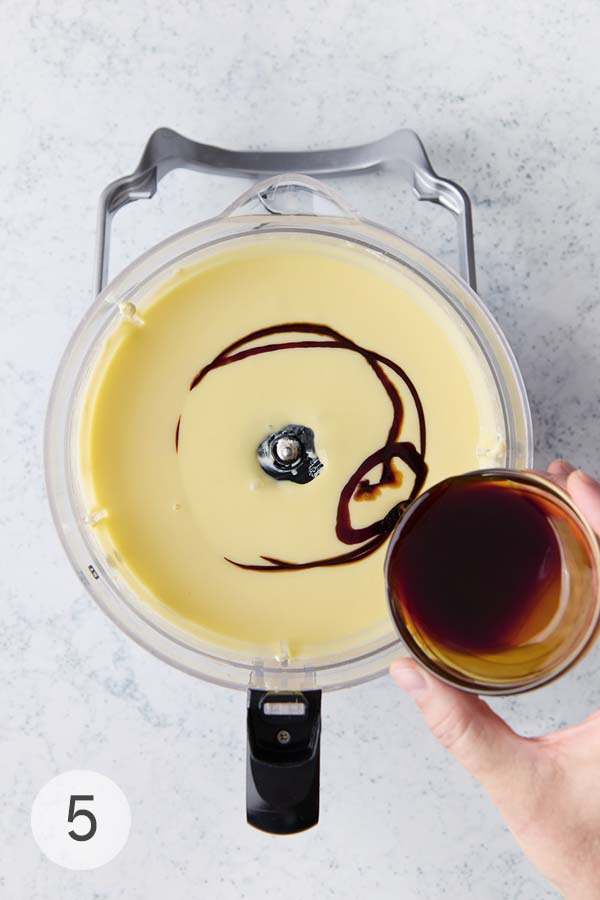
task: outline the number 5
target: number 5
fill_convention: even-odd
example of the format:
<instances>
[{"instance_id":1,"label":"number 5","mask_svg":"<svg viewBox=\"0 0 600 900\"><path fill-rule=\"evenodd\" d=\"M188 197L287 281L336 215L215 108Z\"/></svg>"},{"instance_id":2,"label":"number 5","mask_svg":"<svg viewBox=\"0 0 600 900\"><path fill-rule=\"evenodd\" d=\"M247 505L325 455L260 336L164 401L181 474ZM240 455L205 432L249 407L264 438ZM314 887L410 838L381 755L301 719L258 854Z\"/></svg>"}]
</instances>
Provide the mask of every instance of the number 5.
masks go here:
<instances>
[{"instance_id":1,"label":"number 5","mask_svg":"<svg viewBox=\"0 0 600 900\"><path fill-rule=\"evenodd\" d=\"M83 816L87 818L90 826L89 830L84 834L79 834L74 830L70 830L68 833L73 840L80 841L85 841L89 840L95 835L97 828L97 822L96 818L92 812L86 809L75 810L76 803L80 801L94 801L94 795L71 795L69 807L68 822L73 823L76 817Z\"/></svg>"}]
</instances>

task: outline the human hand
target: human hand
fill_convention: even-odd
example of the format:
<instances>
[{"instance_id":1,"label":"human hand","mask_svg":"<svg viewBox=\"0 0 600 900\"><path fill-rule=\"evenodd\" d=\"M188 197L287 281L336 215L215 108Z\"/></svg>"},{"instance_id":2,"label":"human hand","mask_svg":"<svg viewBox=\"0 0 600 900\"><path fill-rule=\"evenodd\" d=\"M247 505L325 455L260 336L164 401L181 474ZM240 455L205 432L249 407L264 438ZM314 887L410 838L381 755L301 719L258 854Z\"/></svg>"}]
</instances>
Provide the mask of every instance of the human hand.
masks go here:
<instances>
[{"instance_id":1,"label":"human hand","mask_svg":"<svg viewBox=\"0 0 600 900\"><path fill-rule=\"evenodd\" d=\"M485 788L528 858L567 900L600 900L600 709L578 725L537 738L526 738L517 734L479 698L452 688L422 669L416 662L403 659L391 664L391 674L395 681L415 699L432 733ZM596 533L600 536L600 484L565 461L557 460L547 469L551 479L567 490Z\"/></svg>"}]
</instances>

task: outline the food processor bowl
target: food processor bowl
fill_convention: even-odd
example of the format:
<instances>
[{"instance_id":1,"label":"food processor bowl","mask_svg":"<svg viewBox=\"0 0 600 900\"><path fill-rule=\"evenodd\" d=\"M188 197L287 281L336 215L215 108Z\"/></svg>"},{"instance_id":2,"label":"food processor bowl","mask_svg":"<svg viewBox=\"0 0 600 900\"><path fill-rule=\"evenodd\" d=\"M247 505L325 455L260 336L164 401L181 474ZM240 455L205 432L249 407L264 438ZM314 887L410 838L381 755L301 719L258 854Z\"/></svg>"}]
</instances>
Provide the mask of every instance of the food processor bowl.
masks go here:
<instances>
[{"instance_id":1,"label":"food processor bowl","mask_svg":"<svg viewBox=\"0 0 600 900\"><path fill-rule=\"evenodd\" d=\"M532 464L532 439L529 407L522 379L508 343L476 291L469 204L465 192L434 174L418 138L411 132L398 132L402 137L359 148L303 154L238 154L206 148L164 129L154 135L135 174L113 184L102 197L96 284L99 288L105 279L110 217L122 204L140 196L151 196L161 175L178 164L233 173L277 172L283 166L325 175L373 169L392 154L402 163L400 168L419 196L447 206L458 217L464 279L429 254L392 231L361 218L329 187L305 174L272 174L255 184L219 216L175 234L140 256L100 291L66 348L53 387L46 421L45 460L48 495L53 517L65 551L86 589L124 632L164 661L204 680L266 696L275 691L288 703L300 694L310 699L311 693L354 685L383 674L394 657L406 654L390 618L388 634L339 653L298 660L282 652L269 657L257 655L251 647L228 647L205 640L161 616L157 610L140 598L105 552L95 532L94 510L86 507L78 461L79 434L87 386L104 344L120 321L135 307L141 314L160 289L180 269L190 267L233 244L240 245L278 235L290 240L303 236L365 249L401 269L460 320L496 392L504 421L505 457L499 464L516 470ZM290 830L297 830L315 816L304 811ZM278 830L269 819L265 830ZM313 742L318 738L313 732L306 739Z\"/></svg>"}]
</instances>

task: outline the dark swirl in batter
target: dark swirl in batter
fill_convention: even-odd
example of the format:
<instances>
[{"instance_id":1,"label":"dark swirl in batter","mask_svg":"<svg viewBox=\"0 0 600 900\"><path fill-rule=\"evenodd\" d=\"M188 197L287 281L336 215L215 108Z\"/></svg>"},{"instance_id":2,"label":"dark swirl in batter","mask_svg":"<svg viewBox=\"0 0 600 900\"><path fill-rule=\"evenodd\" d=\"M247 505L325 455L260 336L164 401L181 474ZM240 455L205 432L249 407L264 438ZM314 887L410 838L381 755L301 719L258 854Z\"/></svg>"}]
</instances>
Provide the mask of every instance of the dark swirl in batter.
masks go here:
<instances>
[{"instance_id":1,"label":"dark swirl in batter","mask_svg":"<svg viewBox=\"0 0 600 900\"><path fill-rule=\"evenodd\" d=\"M190 384L190 391L194 390L210 372L253 356L279 351L311 348L349 351L361 355L374 372L389 397L393 413L386 444L364 460L344 485L338 502L336 520L336 536L343 543L350 545L363 545L336 556L303 562L292 562L268 556L260 556L265 564L245 564L226 558L228 562L242 569L264 572L287 571L346 564L360 560L374 552L384 543L405 509L420 491L428 471L425 461L426 441L426 428L422 404L415 386L401 367L388 358L362 347L329 326L309 323L288 323L259 329L232 343L199 371ZM365 500L376 496L383 487L399 486L403 477L393 464L395 459L401 460L414 474L415 480L409 496L392 507L385 517L365 527L357 528L352 527L349 505L352 499ZM399 393L383 368L388 368L401 378L411 394L418 414L420 451L413 443L399 440L403 421L403 404ZM286 334L318 336L327 340L312 337L248 347L250 343L271 336ZM372 483L366 477L378 464L383 467L379 481ZM175 438L176 451L179 445L180 417L177 423Z\"/></svg>"}]
</instances>

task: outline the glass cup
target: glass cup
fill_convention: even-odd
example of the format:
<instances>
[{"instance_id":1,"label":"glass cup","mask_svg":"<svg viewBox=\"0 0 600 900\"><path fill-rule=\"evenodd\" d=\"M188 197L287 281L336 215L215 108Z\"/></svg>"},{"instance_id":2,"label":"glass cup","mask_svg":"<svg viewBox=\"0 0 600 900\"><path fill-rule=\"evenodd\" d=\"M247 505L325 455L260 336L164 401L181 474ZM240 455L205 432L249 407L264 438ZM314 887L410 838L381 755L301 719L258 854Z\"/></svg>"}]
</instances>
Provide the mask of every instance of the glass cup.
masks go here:
<instances>
[{"instance_id":1,"label":"glass cup","mask_svg":"<svg viewBox=\"0 0 600 900\"><path fill-rule=\"evenodd\" d=\"M434 675L463 690L484 694L514 694L542 686L564 673L588 650L597 633L600 620L600 556L597 538L566 492L538 473L490 469L450 478L428 489L411 504L391 537L385 565L388 601L393 620L409 652Z\"/></svg>"}]
</instances>

